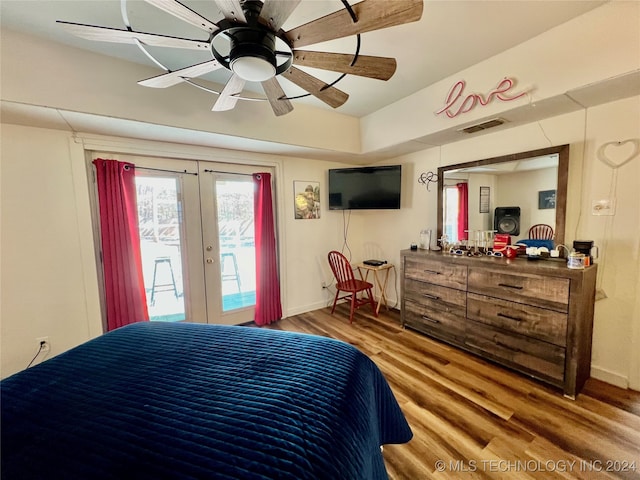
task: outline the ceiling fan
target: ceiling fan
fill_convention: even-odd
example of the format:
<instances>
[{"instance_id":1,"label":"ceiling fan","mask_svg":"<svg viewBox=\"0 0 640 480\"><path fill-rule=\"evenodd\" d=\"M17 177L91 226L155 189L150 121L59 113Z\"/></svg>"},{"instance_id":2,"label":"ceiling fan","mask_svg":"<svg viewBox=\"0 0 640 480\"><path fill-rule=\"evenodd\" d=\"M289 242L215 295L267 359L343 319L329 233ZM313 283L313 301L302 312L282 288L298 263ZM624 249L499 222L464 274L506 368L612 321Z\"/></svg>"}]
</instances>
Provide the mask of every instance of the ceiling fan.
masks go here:
<instances>
[{"instance_id":1,"label":"ceiling fan","mask_svg":"<svg viewBox=\"0 0 640 480\"><path fill-rule=\"evenodd\" d=\"M119 29L61 21L57 22L70 33L89 40L135 44L167 73L139 81L140 85L157 88L166 88L219 69L227 69L231 75L214 105L212 111L223 111L232 109L240 98L246 82L259 82L276 116L287 114L293 110L291 99L300 97L287 97L277 77L285 78L332 107L337 108L346 102L348 94L332 86L347 74L388 81L395 72L396 62L394 58L359 55L360 34L416 21L422 17L423 0L364 0L352 6L345 0L341 0L344 8L333 13L287 31L281 30L284 24L302 0L213 0L222 18L213 22L177 0L144 0L149 4L206 32L206 39L200 40L134 31L128 24L123 3L123 18L128 29ZM208 51L213 56L211 60L172 71L164 66L145 50L144 46L153 46ZM308 51L299 48L356 34L358 40L355 54ZM343 74L337 80L328 84L293 65L327 70Z\"/></svg>"}]
</instances>

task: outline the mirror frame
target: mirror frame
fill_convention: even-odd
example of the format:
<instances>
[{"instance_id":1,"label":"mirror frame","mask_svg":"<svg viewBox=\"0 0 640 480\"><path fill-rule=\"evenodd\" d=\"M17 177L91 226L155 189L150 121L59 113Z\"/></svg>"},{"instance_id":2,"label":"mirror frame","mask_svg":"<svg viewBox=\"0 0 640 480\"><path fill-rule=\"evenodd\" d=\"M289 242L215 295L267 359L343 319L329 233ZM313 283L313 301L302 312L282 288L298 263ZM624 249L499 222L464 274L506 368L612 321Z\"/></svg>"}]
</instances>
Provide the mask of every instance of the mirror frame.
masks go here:
<instances>
[{"instance_id":1,"label":"mirror frame","mask_svg":"<svg viewBox=\"0 0 640 480\"><path fill-rule=\"evenodd\" d=\"M447 171L471 167L488 165L527 159L530 158L554 154L558 154L558 168L556 194L556 216L554 234L554 241L556 245L564 244L565 234L566 209L568 176L569 154L570 146L568 144L558 146L534 150L479 160L440 167L438 169L438 191L437 214L437 239L442 238L443 226L443 205L444 175Z\"/></svg>"}]
</instances>

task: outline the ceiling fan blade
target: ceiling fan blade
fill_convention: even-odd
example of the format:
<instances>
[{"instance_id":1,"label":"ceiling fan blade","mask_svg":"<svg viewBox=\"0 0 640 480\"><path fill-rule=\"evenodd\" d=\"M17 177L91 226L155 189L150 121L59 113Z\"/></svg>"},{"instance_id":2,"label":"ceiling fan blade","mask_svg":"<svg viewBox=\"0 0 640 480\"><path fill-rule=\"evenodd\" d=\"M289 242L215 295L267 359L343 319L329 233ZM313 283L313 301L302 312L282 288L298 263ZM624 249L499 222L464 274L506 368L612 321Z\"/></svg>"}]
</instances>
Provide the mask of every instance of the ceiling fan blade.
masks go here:
<instances>
[{"instance_id":1,"label":"ceiling fan blade","mask_svg":"<svg viewBox=\"0 0 640 480\"><path fill-rule=\"evenodd\" d=\"M238 101L237 95L241 93L245 84L245 80L240 77L236 74L233 74L220 94L211 111L224 111L233 109Z\"/></svg>"},{"instance_id":2,"label":"ceiling fan blade","mask_svg":"<svg viewBox=\"0 0 640 480\"><path fill-rule=\"evenodd\" d=\"M330 106L336 108L344 104L348 100L348 95L335 87L327 87L326 83L294 67L292 67L281 75L308 92L312 95L321 100Z\"/></svg>"},{"instance_id":3,"label":"ceiling fan blade","mask_svg":"<svg viewBox=\"0 0 640 480\"><path fill-rule=\"evenodd\" d=\"M276 116L281 116L293 111L293 106L287 98L281 100L281 98L286 96L281 86L275 77L271 78L271 79L261 82L266 95Z\"/></svg>"},{"instance_id":4,"label":"ceiling fan blade","mask_svg":"<svg viewBox=\"0 0 640 480\"><path fill-rule=\"evenodd\" d=\"M216 32L219 28L213 23L207 19L176 0L144 0L148 3L182 20L210 33Z\"/></svg>"},{"instance_id":5,"label":"ceiling fan blade","mask_svg":"<svg viewBox=\"0 0 640 480\"><path fill-rule=\"evenodd\" d=\"M298 27L286 32L286 36L292 44L293 48L297 48L343 37L417 21L421 18L423 9L423 0L365 0L352 6L358 22L354 22L346 8Z\"/></svg>"},{"instance_id":6,"label":"ceiling fan blade","mask_svg":"<svg viewBox=\"0 0 640 480\"><path fill-rule=\"evenodd\" d=\"M198 77L205 74L223 67L215 60L209 61L194 65L181 69L156 76L143 80L137 82L139 85L156 88L166 88L175 85L184 81L185 79Z\"/></svg>"},{"instance_id":7,"label":"ceiling fan blade","mask_svg":"<svg viewBox=\"0 0 640 480\"><path fill-rule=\"evenodd\" d=\"M278 32L283 25L302 0L265 0L264 4L260 13L259 19L274 32Z\"/></svg>"},{"instance_id":8,"label":"ceiling fan blade","mask_svg":"<svg viewBox=\"0 0 640 480\"><path fill-rule=\"evenodd\" d=\"M136 39L145 45L154 46L201 50L205 51L209 50L209 44L206 42L162 35L138 32L98 26L87 25L61 21L57 21L65 30L79 37L90 40L134 44L136 43Z\"/></svg>"},{"instance_id":9,"label":"ceiling fan blade","mask_svg":"<svg viewBox=\"0 0 640 480\"><path fill-rule=\"evenodd\" d=\"M354 65L351 65L354 58L354 54L345 54L297 50L293 50L293 63L299 66L304 66L360 76L382 80L388 80L395 72L397 64L394 58L359 55Z\"/></svg>"},{"instance_id":10,"label":"ceiling fan blade","mask_svg":"<svg viewBox=\"0 0 640 480\"><path fill-rule=\"evenodd\" d=\"M214 0L223 16L228 20L241 22L243 23L247 23L244 13L241 7L240 0Z\"/></svg>"}]
</instances>

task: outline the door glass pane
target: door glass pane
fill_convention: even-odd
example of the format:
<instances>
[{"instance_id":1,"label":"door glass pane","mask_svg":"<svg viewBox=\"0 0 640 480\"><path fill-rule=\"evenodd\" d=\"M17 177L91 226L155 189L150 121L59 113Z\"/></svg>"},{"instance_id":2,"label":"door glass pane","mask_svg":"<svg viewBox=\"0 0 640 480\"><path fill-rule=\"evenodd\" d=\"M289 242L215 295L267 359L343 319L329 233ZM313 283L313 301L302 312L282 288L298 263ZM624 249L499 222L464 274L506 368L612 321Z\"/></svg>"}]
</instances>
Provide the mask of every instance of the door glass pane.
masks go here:
<instances>
[{"instance_id":1,"label":"door glass pane","mask_svg":"<svg viewBox=\"0 0 640 480\"><path fill-rule=\"evenodd\" d=\"M220 252L220 263L222 306L223 311L227 311L255 306L255 240L254 236L253 183L250 179L242 180L216 179L216 198Z\"/></svg>"},{"instance_id":2,"label":"door glass pane","mask_svg":"<svg viewBox=\"0 0 640 480\"><path fill-rule=\"evenodd\" d=\"M177 178L136 175L138 217L144 280L150 320L161 321L185 321L185 310L181 248L181 205Z\"/></svg>"}]
</instances>

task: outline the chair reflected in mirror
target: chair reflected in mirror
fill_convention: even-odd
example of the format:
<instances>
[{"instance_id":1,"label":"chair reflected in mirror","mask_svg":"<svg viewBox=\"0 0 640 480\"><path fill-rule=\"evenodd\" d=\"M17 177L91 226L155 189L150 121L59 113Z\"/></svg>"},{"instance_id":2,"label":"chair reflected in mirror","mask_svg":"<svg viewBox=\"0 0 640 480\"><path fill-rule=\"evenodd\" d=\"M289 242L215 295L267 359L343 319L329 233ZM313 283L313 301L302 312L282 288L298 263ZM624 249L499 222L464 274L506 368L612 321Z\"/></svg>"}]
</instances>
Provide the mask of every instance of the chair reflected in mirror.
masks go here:
<instances>
[{"instance_id":1,"label":"chair reflected in mirror","mask_svg":"<svg viewBox=\"0 0 640 480\"><path fill-rule=\"evenodd\" d=\"M555 247L554 230L550 225L544 224L535 224L528 230L528 238L519 240L517 243L528 247L534 247L538 248L543 247L548 248L546 249L551 250Z\"/></svg>"},{"instance_id":2,"label":"chair reflected in mirror","mask_svg":"<svg viewBox=\"0 0 640 480\"><path fill-rule=\"evenodd\" d=\"M554 232L553 228L549 225L545 224L535 224L529 229L528 236L529 239L548 240L552 240L554 236Z\"/></svg>"},{"instance_id":3,"label":"chair reflected in mirror","mask_svg":"<svg viewBox=\"0 0 640 480\"><path fill-rule=\"evenodd\" d=\"M362 280L356 279L351 264L343 254L337 251L331 251L328 255L328 260L336 281L336 292L331 313L334 313L338 300L345 299L350 302L350 312L349 321L352 322L355 309L368 304L371 306L373 314L377 317L377 314L372 292L373 284ZM364 296L358 297L359 292Z\"/></svg>"}]
</instances>

